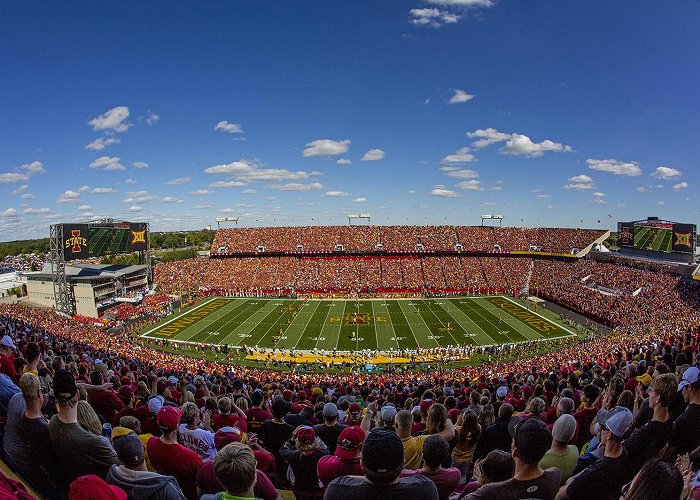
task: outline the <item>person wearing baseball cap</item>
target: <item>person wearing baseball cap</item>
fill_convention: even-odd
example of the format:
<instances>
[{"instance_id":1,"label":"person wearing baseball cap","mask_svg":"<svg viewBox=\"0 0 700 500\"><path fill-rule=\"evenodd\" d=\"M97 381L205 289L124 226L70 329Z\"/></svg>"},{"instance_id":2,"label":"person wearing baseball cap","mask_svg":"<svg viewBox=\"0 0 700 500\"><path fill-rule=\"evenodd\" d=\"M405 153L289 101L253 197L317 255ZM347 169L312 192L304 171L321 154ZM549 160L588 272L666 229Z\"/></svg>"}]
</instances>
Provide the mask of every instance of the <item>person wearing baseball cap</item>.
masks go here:
<instances>
[{"instance_id":1,"label":"person wearing baseball cap","mask_svg":"<svg viewBox=\"0 0 700 500\"><path fill-rule=\"evenodd\" d=\"M113 445L119 459L123 465L112 465L107 475L106 482L111 485L121 488L127 494L128 498L167 498L177 500L185 498L174 476L168 476L148 471L145 459L145 449L137 434L129 430L113 439Z\"/></svg>"},{"instance_id":2,"label":"person wearing baseball cap","mask_svg":"<svg viewBox=\"0 0 700 500\"><path fill-rule=\"evenodd\" d=\"M539 462L540 468L545 469L552 467L556 467L561 472L561 481L564 482L573 474L579 457L579 451L574 444L569 444L572 440L576 432L577 426L576 419L570 414L562 414L554 423L552 427L552 435L553 437L551 447Z\"/></svg>"},{"instance_id":3,"label":"person wearing baseball cap","mask_svg":"<svg viewBox=\"0 0 700 500\"><path fill-rule=\"evenodd\" d=\"M601 458L578 474L569 479L559 492L558 500L570 500L596 498L619 498L622 486L625 482L628 454L622 444L623 439L631 429L634 423L634 418L632 413L627 407L617 406L610 410L599 409L597 416L599 429L598 434L604 453Z\"/></svg>"},{"instance_id":4,"label":"person wearing baseball cap","mask_svg":"<svg viewBox=\"0 0 700 500\"><path fill-rule=\"evenodd\" d=\"M429 478L436 486L440 500L447 500L456 488L461 478L462 474L458 468L454 467L444 468L442 464L451 462L450 453L450 444L440 436L436 435L430 435L424 444L423 451L423 468L416 470L403 470L400 477L410 477L416 475L421 475Z\"/></svg>"},{"instance_id":5,"label":"person wearing baseball cap","mask_svg":"<svg viewBox=\"0 0 700 500\"><path fill-rule=\"evenodd\" d=\"M157 413L156 421L162 433L160 437L152 437L147 444L147 451L151 464L159 474L174 476L187 499L197 498L196 483L197 473L203 462L196 452L192 451L178 443L178 427L182 414L180 408L172 406L163 406Z\"/></svg>"},{"instance_id":6,"label":"person wearing baseball cap","mask_svg":"<svg viewBox=\"0 0 700 500\"><path fill-rule=\"evenodd\" d=\"M95 499L106 500L127 500L127 493L117 486L110 486L101 478L95 475L91 474L82 476L77 478L71 483L69 493L69 500L91 500Z\"/></svg>"},{"instance_id":7,"label":"person wearing baseball cap","mask_svg":"<svg viewBox=\"0 0 700 500\"><path fill-rule=\"evenodd\" d=\"M318 478L317 467L320 458L328 454L326 446L316 435L313 427L307 426L300 426L295 429L292 438L286 441L280 450L281 457L289 464L292 474L287 477L293 485L292 489L297 500L318 499L324 487Z\"/></svg>"},{"instance_id":8,"label":"person wearing baseball cap","mask_svg":"<svg viewBox=\"0 0 700 500\"><path fill-rule=\"evenodd\" d=\"M58 406L58 414L53 416L49 423L49 434L52 447L62 466L65 473L65 478L61 478L65 484L69 484L80 476L93 474L101 478L105 478L111 465L119 463L116 453L104 443L100 437L82 428L78 422L78 389L73 375L68 370L58 370L55 374L53 380L54 393Z\"/></svg>"},{"instance_id":9,"label":"person wearing baseball cap","mask_svg":"<svg viewBox=\"0 0 700 500\"><path fill-rule=\"evenodd\" d=\"M9 335L4 335L0 341L0 373L6 374L10 379L15 380L17 373L15 367L15 358L12 352L17 349L12 339Z\"/></svg>"},{"instance_id":10,"label":"person wearing baseball cap","mask_svg":"<svg viewBox=\"0 0 700 500\"><path fill-rule=\"evenodd\" d=\"M330 454L334 453L337 445L338 439L342 431L347 428L347 425L338 423L339 413L336 404L329 402L324 405L323 410L323 416L324 422L313 427L316 434L325 444Z\"/></svg>"},{"instance_id":11,"label":"person wearing baseball cap","mask_svg":"<svg viewBox=\"0 0 700 500\"><path fill-rule=\"evenodd\" d=\"M333 455L323 456L319 461L317 468L318 475L321 482L326 486L335 478L346 475L362 475L363 471L360 461L362 445L365 439L365 432L360 426L352 426L344 429L339 435L336 448Z\"/></svg>"},{"instance_id":12,"label":"person wearing baseball cap","mask_svg":"<svg viewBox=\"0 0 700 500\"><path fill-rule=\"evenodd\" d=\"M700 369L696 366L691 366L684 371L682 379L678 386L678 390L682 395L687 405L684 412L675 419L669 441L669 449L667 455L671 456L682 455L692 451L700 445Z\"/></svg>"},{"instance_id":13,"label":"person wearing baseball cap","mask_svg":"<svg viewBox=\"0 0 700 500\"><path fill-rule=\"evenodd\" d=\"M437 488L433 482L425 476L417 475L411 477L399 478L404 466L404 447L397 433L382 429L375 429L367 435L363 444L361 461L365 477L354 475L347 475L334 479L326 488L324 499L333 500L383 499L410 498L418 498L422 500L439 500Z\"/></svg>"},{"instance_id":14,"label":"person wearing baseball cap","mask_svg":"<svg viewBox=\"0 0 700 500\"><path fill-rule=\"evenodd\" d=\"M349 426L360 426L362 419L362 406L358 403L354 402L349 405L346 419L343 423Z\"/></svg>"}]
</instances>

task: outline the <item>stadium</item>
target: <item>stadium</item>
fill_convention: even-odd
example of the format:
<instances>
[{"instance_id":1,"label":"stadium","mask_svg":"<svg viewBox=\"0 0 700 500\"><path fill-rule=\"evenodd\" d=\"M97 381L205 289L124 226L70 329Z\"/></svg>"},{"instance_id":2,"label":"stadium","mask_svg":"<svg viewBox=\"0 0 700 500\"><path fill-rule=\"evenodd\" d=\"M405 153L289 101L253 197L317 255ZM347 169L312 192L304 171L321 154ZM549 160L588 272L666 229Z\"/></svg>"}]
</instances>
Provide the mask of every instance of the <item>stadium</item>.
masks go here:
<instances>
[{"instance_id":1,"label":"stadium","mask_svg":"<svg viewBox=\"0 0 700 500\"><path fill-rule=\"evenodd\" d=\"M700 2L524 2L481 0L186 2L3 2L0 18L3 76L0 80L0 322L0 499L103 500L700 500L700 247L697 239L700 117Z\"/></svg>"}]
</instances>

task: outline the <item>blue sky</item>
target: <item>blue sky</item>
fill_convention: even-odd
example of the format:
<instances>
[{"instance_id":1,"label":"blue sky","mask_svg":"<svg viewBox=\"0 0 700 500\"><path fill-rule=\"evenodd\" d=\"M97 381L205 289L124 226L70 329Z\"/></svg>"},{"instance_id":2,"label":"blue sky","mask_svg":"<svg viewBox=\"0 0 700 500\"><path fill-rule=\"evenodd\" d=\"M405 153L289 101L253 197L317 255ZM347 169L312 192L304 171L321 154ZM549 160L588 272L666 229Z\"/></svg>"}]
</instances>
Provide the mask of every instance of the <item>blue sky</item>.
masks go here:
<instances>
[{"instance_id":1,"label":"blue sky","mask_svg":"<svg viewBox=\"0 0 700 500\"><path fill-rule=\"evenodd\" d=\"M222 217L239 217L242 226L274 225L347 224L347 213L370 213L374 224L479 224L481 213L504 214L504 225L529 226L613 227L617 220L636 220L652 215L683 222L698 222L700 107L700 1L651 2L456 0L367 1L51 2L0 0L0 222L0 241L48 236L48 224L106 217L150 221L152 230L199 229Z\"/></svg>"}]
</instances>

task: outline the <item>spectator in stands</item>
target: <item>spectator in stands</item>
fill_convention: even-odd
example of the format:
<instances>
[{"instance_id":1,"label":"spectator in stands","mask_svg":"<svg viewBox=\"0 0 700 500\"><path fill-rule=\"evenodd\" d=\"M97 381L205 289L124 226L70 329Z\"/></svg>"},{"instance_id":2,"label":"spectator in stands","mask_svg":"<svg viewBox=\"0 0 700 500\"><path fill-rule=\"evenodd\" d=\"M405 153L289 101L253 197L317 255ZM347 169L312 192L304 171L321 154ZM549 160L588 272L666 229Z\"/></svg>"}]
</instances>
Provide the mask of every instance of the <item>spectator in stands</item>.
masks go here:
<instances>
[{"instance_id":1,"label":"spectator in stands","mask_svg":"<svg viewBox=\"0 0 700 500\"><path fill-rule=\"evenodd\" d=\"M324 422L313 427L316 434L324 443L328 449L329 453L333 454L337 445L339 437L343 430L347 428L346 425L338 423L339 413L336 404L329 402L324 405L323 410L323 416Z\"/></svg>"},{"instance_id":2,"label":"spectator in stands","mask_svg":"<svg viewBox=\"0 0 700 500\"><path fill-rule=\"evenodd\" d=\"M641 469L647 461L657 455L666 445L671 434L673 422L668 408L676 392L677 385L674 374L667 373L658 375L652 379L648 392L649 407L653 412L652 419L643 426L635 430L623 443L628 455L628 468L626 474L625 481L630 481ZM641 384L637 388L637 393L642 393Z\"/></svg>"},{"instance_id":3,"label":"spectator in stands","mask_svg":"<svg viewBox=\"0 0 700 500\"><path fill-rule=\"evenodd\" d=\"M148 441L147 450L150 461L157 472L161 474L174 476L185 496L190 500L198 498L196 490L196 476L203 462L197 453L178 443L177 439L179 422L182 416L182 412L179 408L171 406L162 406L157 415L157 423L161 430L162 437L153 437Z\"/></svg>"},{"instance_id":4,"label":"spectator in stands","mask_svg":"<svg viewBox=\"0 0 700 500\"><path fill-rule=\"evenodd\" d=\"M87 401L82 400L77 402L77 415L78 423L82 428L98 437L104 444L110 448L112 448L112 444L109 438L103 434L103 428L98 416Z\"/></svg>"},{"instance_id":5,"label":"spectator in stands","mask_svg":"<svg viewBox=\"0 0 700 500\"><path fill-rule=\"evenodd\" d=\"M553 500L557 493L560 482L560 474L558 469L554 467L544 470L539 466L539 462L544 456L551 444L552 436L546 425L539 418L532 417L523 419L517 418L509 424L509 430L513 439L513 448L512 453L515 463L515 470L513 478L499 483L488 483L467 496L468 500L487 499L498 499L537 498L545 500Z\"/></svg>"},{"instance_id":6,"label":"spectator in stands","mask_svg":"<svg viewBox=\"0 0 700 500\"><path fill-rule=\"evenodd\" d=\"M147 471L145 459L145 449L137 434L129 430L124 434L114 437L114 448L120 461L124 465L112 465L108 472L106 483L117 486L126 492L129 498L137 499L170 500L185 500L185 496L174 477Z\"/></svg>"},{"instance_id":7,"label":"spectator in stands","mask_svg":"<svg viewBox=\"0 0 700 500\"><path fill-rule=\"evenodd\" d=\"M67 491L68 484L61 484L57 482L65 475L60 472L61 466L51 445L48 422L42 413L42 408L48 397L48 388L44 389L36 376L32 374L23 374L20 380L20 385L25 402L26 409L21 418L21 429L27 441L30 463L30 473L28 477L24 477L31 487L42 495L51 498L60 497L63 492Z\"/></svg>"},{"instance_id":8,"label":"spectator in stands","mask_svg":"<svg viewBox=\"0 0 700 500\"><path fill-rule=\"evenodd\" d=\"M107 389L109 390L91 391L88 394L88 401L98 415L100 415L105 421L111 422L115 414L124 410L125 405L113 389ZM103 385L105 381L102 371L94 370L90 376L90 382L94 385Z\"/></svg>"},{"instance_id":9,"label":"spectator in stands","mask_svg":"<svg viewBox=\"0 0 700 500\"><path fill-rule=\"evenodd\" d=\"M420 435L415 437L411 435L411 428L413 421L413 416L408 410L400 410L396 416L396 432L400 439L404 449L405 465L405 469L415 469L419 468L422 461L422 452L425 441L429 436L429 434ZM447 419L444 423L444 428L436 434L449 441L454 437L455 431L451 420Z\"/></svg>"},{"instance_id":10,"label":"spectator in stands","mask_svg":"<svg viewBox=\"0 0 700 500\"><path fill-rule=\"evenodd\" d=\"M95 475L91 474L76 478L70 485L69 496L70 500L90 500L94 499L117 500L127 500L127 494L117 486L109 485L101 478Z\"/></svg>"},{"instance_id":11,"label":"spectator in stands","mask_svg":"<svg viewBox=\"0 0 700 500\"><path fill-rule=\"evenodd\" d=\"M583 447L592 437L590 430L591 424L596 417L597 411L595 405L601 390L594 384L589 384L584 387L582 399L583 408L573 414L576 420L579 432L576 446L580 451Z\"/></svg>"},{"instance_id":12,"label":"spectator in stands","mask_svg":"<svg viewBox=\"0 0 700 500\"><path fill-rule=\"evenodd\" d=\"M25 398L22 392L18 392L10 398L7 413L4 430L3 447L6 462L10 468L16 471L20 476L29 478L32 471L27 437L22 427L22 416L25 412L26 408Z\"/></svg>"},{"instance_id":13,"label":"spectator in stands","mask_svg":"<svg viewBox=\"0 0 700 500\"><path fill-rule=\"evenodd\" d=\"M267 410L262 407L265 397L261 390L257 390L252 393L251 397L252 407L246 411L247 423L247 433L255 433L261 435L263 430L263 425L265 421L273 418L272 414Z\"/></svg>"},{"instance_id":14,"label":"spectator in stands","mask_svg":"<svg viewBox=\"0 0 700 500\"><path fill-rule=\"evenodd\" d=\"M646 462L642 468L630 483L622 489L624 500L642 500L646 499L661 500L676 500L689 497L682 495L684 488L684 479L679 469L659 458L653 458Z\"/></svg>"},{"instance_id":15,"label":"spectator in stands","mask_svg":"<svg viewBox=\"0 0 700 500\"><path fill-rule=\"evenodd\" d=\"M618 498L624 481L628 458L627 453L622 444L623 439L634 423L633 415L629 409L622 407L616 407L611 410L600 409L597 414L599 431L598 436L605 455L578 474L569 479L561 488L557 496L557 500L571 499L570 500L594 498Z\"/></svg>"},{"instance_id":16,"label":"spectator in stands","mask_svg":"<svg viewBox=\"0 0 700 500\"><path fill-rule=\"evenodd\" d=\"M233 442L227 445L219 451L214 459L213 466L215 474L225 491L218 495L206 495L201 498L204 500L251 499L255 498L254 489L256 478L256 464L254 456L250 448L240 443Z\"/></svg>"},{"instance_id":17,"label":"spectator in stands","mask_svg":"<svg viewBox=\"0 0 700 500\"><path fill-rule=\"evenodd\" d=\"M501 450L493 450L484 459L477 462L474 468L473 480L466 485L463 491L458 498L460 499L471 493L486 484L502 482L512 478L515 470L515 463L511 454Z\"/></svg>"},{"instance_id":18,"label":"spectator in stands","mask_svg":"<svg viewBox=\"0 0 700 500\"><path fill-rule=\"evenodd\" d=\"M119 463L115 452L110 448L97 436L85 430L79 425L77 413L78 389L73 375L68 370L60 370L54 374L53 385L54 394L58 405L58 414L52 417L49 424L50 441L66 475L66 485L81 475L92 474L102 478L106 477L109 467L113 464Z\"/></svg>"},{"instance_id":19,"label":"spectator in stands","mask_svg":"<svg viewBox=\"0 0 700 500\"><path fill-rule=\"evenodd\" d=\"M0 373L6 374L11 380L15 381L17 376L15 368L15 357L13 353L16 347L12 339L9 335L4 335L0 341ZM4 333L4 329L0 333Z\"/></svg>"},{"instance_id":20,"label":"spectator in stands","mask_svg":"<svg viewBox=\"0 0 700 500\"><path fill-rule=\"evenodd\" d=\"M211 427L213 431L215 431L224 426L233 426L240 420L246 421L247 419L245 412L233 403L231 399L227 397L222 397L218 402L219 413L214 413L211 417ZM233 409L235 411L235 415L231 413Z\"/></svg>"},{"instance_id":21,"label":"spectator in stands","mask_svg":"<svg viewBox=\"0 0 700 500\"><path fill-rule=\"evenodd\" d=\"M283 477L286 464L279 452L280 449L285 442L292 437L295 428L285 422L284 418L287 414L291 405L281 397L275 397L271 407L273 418L264 422L263 432L261 437L265 448L274 455L277 466L277 474Z\"/></svg>"},{"instance_id":22,"label":"spectator in stands","mask_svg":"<svg viewBox=\"0 0 700 500\"><path fill-rule=\"evenodd\" d=\"M474 461L485 458L492 450L500 450L510 452L512 439L508 429L509 424L514 412L513 406L509 403L503 403L499 409L499 415L495 423L484 430L477 441L473 459Z\"/></svg>"},{"instance_id":23,"label":"spectator in stands","mask_svg":"<svg viewBox=\"0 0 700 500\"><path fill-rule=\"evenodd\" d=\"M452 452L453 465L469 478L473 469L473 460L476 444L481 434L481 428L478 422L477 414L470 410L466 410L458 416L456 428L456 444Z\"/></svg>"},{"instance_id":24,"label":"spectator in stands","mask_svg":"<svg viewBox=\"0 0 700 500\"><path fill-rule=\"evenodd\" d=\"M342 476L332 481L327 487L324 498L328 500L343 500L372 499L390 500L412 498L418 498L428 500L435 500L439 498L436 486L431 480L422 475L415 475L411 477L399 478L404 466L404 446L396 433L385 430L378 429L369 433L366 438L362 450L362 461L365 477L357 476ZM401 418L402 410L397 416L397 423Z\"/></svg>"},{"instance_id":25,"label":"spectator in stands","mask_svg":"<svg viewBox=\"0 0 700 500\"><path fill-rule=\"evenodd\" d=\"M542 469L546 469L552 467L556 467L560 472L560 480L562 484L571 476L576 468L579 452L575 445L567 444L572 441L576 431L577 425L575 418L569 414L562 414L555 422L552 429L552 436L553 438L551 447L540 461L539 464Z\"/></svg>"},{"instance_id":26,"label":"spectator in stands","mask_svg":"<svg viewBox=\"0 0 700 500\"><path fill-rule=\"evenodd\" d=\"M694 365L685 370L681 381L678 386L678 390L682 395L687 405L685 411L675 420L669 441L670 450L667 450L667 455L682 455L692 451L700 445L700 369Z\"/></svg>"},{"instance_id":27,"label":"spectator in stands","mask_svg":"<svg viewBox=\"0 0 700 500\"><path fill-rule=\"evenodd\" d=\"M41 360L40 356L41 352L39 345L35 342L27 342L25 353L27 364L24 368L23 373L32 373L38 376L38 370Z\"/></svg>"},{"instance_id":28,"label":"spectator in stands","mask_svg":"<svg viewBox=\"0 0 700 500\"><path fill-rule=\"evenodd\" d=\"M197 453L202 460L213 459L216 453L216 449L214 443L214 433L211 429L210 417L210 413L206 410L203 421L200 417L200 411L196 404L191 402L187 402L182 407L182 422L179 426L178 430L179 440L185 447Z\"/></svg>"},{"instance_id":29,"label":"spectator in stands","mask_svg":"<svg viewBox=\"0 0 700 500\"><path fill-rule=\"evenodd\" d=\"M461 478L461 473L459 469L453 467L447 468L443 468L442 463L449 462L450 456L450 445L445 439L438 435L430 435L425 441L423 447L423 468L416 470L411 470L407 469L401 472L401 477L410 477L416 475L423 475L429 478L436 486L440 500L447 500L452 492L454 491Z\"/></svg>"},{"instance_id":30,"label":"spectator in stands","mask_svg":"<svg viewBox=\"0 0 700 500\"><path fill-rule=\"evenodd\" d=\"M335 478L347 475L363 475L363 470L360 462L362 446L365 439L365 432L360 426L351 426L344 429L339 435L336 448L333 455L327 455L320 458L317 468L318 476L323 485L326 486Z\"/></svg>"},{"instance_id":31,"label":"spectator in stands","mask_svg":"<svg viewBox=\"0 0 700 500\"><path fill-rule=\"evenodd\" d=\"M288 478L292 484L295 497L299 500L305 500L317 498L322 495L323 487L319 480L317 471L318 461L329 452L325 445L316 435L313 427L301 426L296 428L291 439L287 440L280 450L280 456L289 464L292 475Z\"/></svg>"}]
</instances>

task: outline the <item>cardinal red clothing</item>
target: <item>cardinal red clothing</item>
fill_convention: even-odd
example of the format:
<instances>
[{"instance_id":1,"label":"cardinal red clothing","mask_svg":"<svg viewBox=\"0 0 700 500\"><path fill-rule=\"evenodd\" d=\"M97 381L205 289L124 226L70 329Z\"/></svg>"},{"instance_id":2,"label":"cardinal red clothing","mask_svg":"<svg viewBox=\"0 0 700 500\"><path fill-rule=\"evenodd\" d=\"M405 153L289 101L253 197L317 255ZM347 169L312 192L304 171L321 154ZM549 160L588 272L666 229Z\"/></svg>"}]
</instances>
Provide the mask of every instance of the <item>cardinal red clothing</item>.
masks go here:
<instances>
[{"instance_id":1,"label":"cardinal red clothing","mask_svg":"<svg viewBox=\"0 0 700 500\"><path fill-rule=\"evenodd\" d=\"M429 474L421 470L403 470L400 477L411 477L417 475L423 475L431 479L437 488L440 500L447 500L452 492L454 491L461 477L461 472L456 468L442 468L439 472Z\"/></svg>"},{"instance_id":2,"label":"cardinal red clothing","mask_svg":"<svg viewBox=\"0 0 700 500\"><path fill-rule=\"evenodd\" d=\"M195 452L188 449L178 443L174 444L165 444L160 438L152 437L147 444L147 452L152 465L157 472L164 475L171 475L175 477L185 496L189 499L198 499L196 488L196 484L197 474L202 464L202 460Z\"/></svg>"},{"instance_id":3,"label":"cardinal red clothing","mask_svg":"<svg viewBox=\"0 0 700 500\"><path fill-rule=\"evenodd\" d=\"M244 421L241 423L246 424L245 429L241 428L244 432L247 432L247 427L246 420L236 415L228 413L226 414L218 413L214 413L211 417L211 421L212 429L215 431L223 427L229 426L233 427L240 420Z\"/></svg>"},{"instance_id":4,"label":"cardinal red clothing","mask_svg":"<svg viewBox=\"0 0 700 500\"><path fill-rule=\"evenodd\" d=\"M113 417L117 412L121 412L125 407L124 403L119 398L114 390L110 389L108 390L93 390L88 395L88 401L97 414L102 416L106 421L111 422Z\"/></svg>"},{"instance_id":5,"label":"cardinal red clothing","mask_svg":"<svg viewBox=\"0 0 700 500\"><path fill-rule=\"evenodd\" d=\"M3 353L0 353L0 373L4 373L14 381L16 382L16 378L17 374L14 366L15 358L13 355L8 356Z\"/></svg>"},{"instance_id":6,"label":"cardinal red clothing","mask_svg":"<svg viewBox=\"0 0 700 500\"><path fill-rule=\"evenodd\" d=\"M364 475L363 469L360 461L360 457L348 461L342 460L338 457L334 455L322 456L317 465L317 470L319 479L325 487L334 479L346 475Z\"/></svg>"},{"instance_id":7,"label":"cardinal red clothing","mask_svg":"<svg viewBox=\"0 0 700 500\"><path fill-rule=\"evenodd\" d=\"M223 491L223 487L216 476L213 467L213 461L205 461L199 470L197 476L197 487L205 494L214 494ZM258 469L256 472L256 482L254 486L254 494L255 498L261 498L264 500L276 500L279 494L270 480L265 473Z\"/></svg>"}]
</instances>

